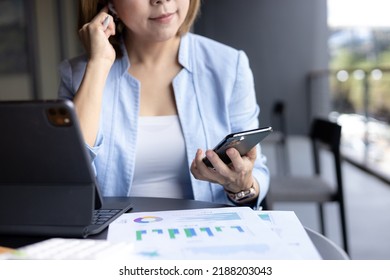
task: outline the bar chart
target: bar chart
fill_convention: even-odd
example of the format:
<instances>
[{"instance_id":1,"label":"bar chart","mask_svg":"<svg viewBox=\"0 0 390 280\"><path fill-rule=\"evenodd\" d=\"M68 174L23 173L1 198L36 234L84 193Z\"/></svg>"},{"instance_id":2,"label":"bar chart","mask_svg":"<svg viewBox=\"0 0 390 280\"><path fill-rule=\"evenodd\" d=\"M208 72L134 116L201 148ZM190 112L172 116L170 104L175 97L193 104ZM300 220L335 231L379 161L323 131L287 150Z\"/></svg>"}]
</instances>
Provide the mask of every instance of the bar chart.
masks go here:
<instances>
[{"instance_id":1,"label":"bar chart","mask_svg":"<svg viewBox=\"0 0 390 280\"><path fill-rule=\"evenodd\" d=\"M186 238L190 239L199 238L222 238L227 235L231 236L233 234L241 234L246 233L242 226L236 225L230 226L224 226L202 227L181 228L153 229L147 229L139 230L135 231L136 241L143 241L148 238L161 238L173 240L180 238Z\"/></svg>"}]
</instances>

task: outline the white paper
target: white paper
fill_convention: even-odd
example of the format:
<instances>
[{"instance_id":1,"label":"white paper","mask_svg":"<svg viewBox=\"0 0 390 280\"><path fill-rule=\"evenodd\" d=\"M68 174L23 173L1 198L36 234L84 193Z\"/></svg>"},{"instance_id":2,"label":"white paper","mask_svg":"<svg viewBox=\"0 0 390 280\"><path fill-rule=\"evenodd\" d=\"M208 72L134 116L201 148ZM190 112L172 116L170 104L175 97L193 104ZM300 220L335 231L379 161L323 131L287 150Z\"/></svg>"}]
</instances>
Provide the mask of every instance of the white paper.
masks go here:
<instances>
[{"instance_id":1,"label":"white paper","mask_svg":"<svg viewBox=\"0 0 390 280\"><path fill-rule=\"evenodd\" d=\"M148 212L128 213L124 214L110 225L107 240L115 242L134 242L133 258L138 259L293 259L302 257L291 252L290 247L285 242L281 242L280 237L251 209L247 207L227 207L225 208L215 208L169 211Z\"/></svg>"},{"instance_id":2,"label":"white paper","mask_svg":"<svg viewBox=\"0 0 390 280\"><path fill-rule=\"evenodd\" d=\"M257 211L259 218L267 224L272 231L276 233L285 245L289 247L294 254L296 258L305 259L322 259L316 248L307 234L304 228L296 215L293 211Z\"/></svg>"}]
</instances>

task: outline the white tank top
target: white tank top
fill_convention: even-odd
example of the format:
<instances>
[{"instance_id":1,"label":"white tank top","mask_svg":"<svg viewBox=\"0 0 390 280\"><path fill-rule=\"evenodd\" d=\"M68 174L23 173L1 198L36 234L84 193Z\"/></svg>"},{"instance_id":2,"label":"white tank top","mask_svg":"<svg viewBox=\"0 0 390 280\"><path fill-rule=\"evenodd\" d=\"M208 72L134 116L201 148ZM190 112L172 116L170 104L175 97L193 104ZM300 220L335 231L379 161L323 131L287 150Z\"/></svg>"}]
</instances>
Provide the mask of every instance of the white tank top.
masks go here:
<instances>
[{"instance_id":1,"label":"white tank top","mask_svg":"<svg viewBox=\"0 0 390 280\"><path fill-rule=\"evenodd\" d=\"M130 196L137 196L160 197L193 199L193 194L190 180L189 169L186 154L185 143L178 116L161 116L139 117L138 137L136 150L135 169L133 183L131 189Z\"/></svg>"}]
</instances>

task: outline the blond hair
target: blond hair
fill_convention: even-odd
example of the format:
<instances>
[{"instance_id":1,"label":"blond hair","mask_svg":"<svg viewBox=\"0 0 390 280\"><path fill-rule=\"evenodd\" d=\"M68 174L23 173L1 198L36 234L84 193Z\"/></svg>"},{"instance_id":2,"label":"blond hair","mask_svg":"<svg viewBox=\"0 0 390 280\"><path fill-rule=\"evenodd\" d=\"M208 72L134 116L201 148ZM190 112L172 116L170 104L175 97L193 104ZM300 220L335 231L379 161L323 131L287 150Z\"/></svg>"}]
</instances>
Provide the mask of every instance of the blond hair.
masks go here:
<instances>
[{"instance_id":1,"label":"blond hair","mask_svg":"<svg viewBox=\"0 0 390 280\"><path fill-rule=\"evenodd\" d=\"M107 4L111 0L79 0L79 9L78 28L81 29L84 25L92 20ZM201 0L189 0L190 2L189 9L186 17L183 23L180 27L178 31L178 35L183 35L188 32L189 32L198 15L200 8ZM118 58L124 56L120 47L120 43L123 31L123 25L119 20L116 24L116 35L111 37L110 38L110 42L113 46L116 52Z\"/></svg>"}]
</instances>

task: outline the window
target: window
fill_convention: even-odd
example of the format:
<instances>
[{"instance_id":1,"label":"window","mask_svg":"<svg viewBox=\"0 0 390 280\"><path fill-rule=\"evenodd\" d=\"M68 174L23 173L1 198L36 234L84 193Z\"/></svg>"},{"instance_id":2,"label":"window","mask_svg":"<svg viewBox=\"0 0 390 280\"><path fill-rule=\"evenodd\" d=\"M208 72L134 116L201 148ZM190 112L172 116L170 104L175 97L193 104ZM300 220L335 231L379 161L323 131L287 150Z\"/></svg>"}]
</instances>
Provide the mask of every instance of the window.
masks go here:
<instances>
[{"instance_id":1,"label":"window","mask_svg":"<svg viewBox=\"0 0 390 280\"><path fill-rule=\"evenodd\" d=\"M329 52L330 58L328 76L330 84L330 91L332 102L332 112L330 117L335 119L343 126L343 141L342 150L344 155L370 169L378 172L390 179L390 45L390 18L388 14L390 10L390 1L386 0L328 0Z\"/></svg>"}]
</instances>

